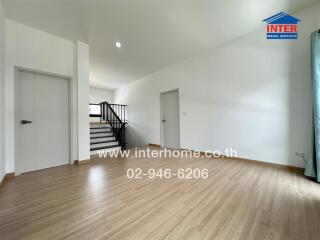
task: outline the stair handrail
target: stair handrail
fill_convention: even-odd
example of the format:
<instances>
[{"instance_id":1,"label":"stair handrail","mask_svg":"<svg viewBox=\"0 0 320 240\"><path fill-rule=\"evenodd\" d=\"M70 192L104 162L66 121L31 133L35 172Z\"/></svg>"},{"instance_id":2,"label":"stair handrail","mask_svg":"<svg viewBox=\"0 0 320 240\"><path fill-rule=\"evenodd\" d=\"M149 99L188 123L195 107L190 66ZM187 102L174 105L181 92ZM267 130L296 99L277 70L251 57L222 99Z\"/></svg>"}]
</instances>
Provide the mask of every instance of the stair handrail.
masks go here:
<instances>
[{"instance_id":1,"label":"stair handrail","mask_svg":"<svg viewBox=\"0 0 320 240\"><path fill-rule=\"evenodd\" d=\"M104 120L109 123L115 136L117 141L119 141L119 143L123 151L125 148L125 125L126 123L122 121L115 111L114 110L107 101L105 101L100 103L101 111L101 119ZM114 120L109 119L107 116L106 109L103 107L106 106L112 114L115 119L119 122L119 127L114 124Z\"/></svg>"}]
</instances>

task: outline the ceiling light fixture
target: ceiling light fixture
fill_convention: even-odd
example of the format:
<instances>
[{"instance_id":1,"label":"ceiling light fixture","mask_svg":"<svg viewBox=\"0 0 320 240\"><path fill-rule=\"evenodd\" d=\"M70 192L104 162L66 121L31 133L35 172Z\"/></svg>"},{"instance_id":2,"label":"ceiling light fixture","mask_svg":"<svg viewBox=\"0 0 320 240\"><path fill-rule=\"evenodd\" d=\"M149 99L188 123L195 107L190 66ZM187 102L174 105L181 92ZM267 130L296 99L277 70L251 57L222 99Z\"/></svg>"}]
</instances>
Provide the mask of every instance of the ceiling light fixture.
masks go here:
<instances>
[{"instance_id":1,"label":"ceiling light fixture","mask_svg":"<svg viewBox=\"0 0 320 240\"><path fill-rule=\"evenodd\" d=\"M121 48L122 45L118 40L115 44L117 48Z\"/></svg>"}]
</instances>

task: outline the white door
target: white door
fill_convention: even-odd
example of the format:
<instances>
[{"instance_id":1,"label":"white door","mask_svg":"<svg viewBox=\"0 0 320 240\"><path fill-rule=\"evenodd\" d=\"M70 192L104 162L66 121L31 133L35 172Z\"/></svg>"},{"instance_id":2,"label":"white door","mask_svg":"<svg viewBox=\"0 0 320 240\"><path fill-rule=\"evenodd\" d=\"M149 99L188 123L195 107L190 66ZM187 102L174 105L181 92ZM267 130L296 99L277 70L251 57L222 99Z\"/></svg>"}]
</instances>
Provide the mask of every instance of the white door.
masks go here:
<instances>
[{"instance_id":1,"label":"white door","mask_svg":"<svg viewBox=\"0 0 320 240\"><path fill-rule=\"evenodd\" d=\"M25 71L17 71L17 76L15 82L15 154L16 172L19 174L25 172L37 170L66 164L70 163L69 144L69 82L67 79Z\"/></svg>"},{"instance_id":2,"label":"white door","mask_svg":"<svg viewBox=\"0 0 320 240\"><path fill-rule=\"evenodd\" d=\"M161 118L162 124L162 145L165 147L173 148L178 149L180 148L180 131L179 108L179 94L178 89L174 91L167 92L161 94L162 120Z\"/></svg>"}]
</instances>

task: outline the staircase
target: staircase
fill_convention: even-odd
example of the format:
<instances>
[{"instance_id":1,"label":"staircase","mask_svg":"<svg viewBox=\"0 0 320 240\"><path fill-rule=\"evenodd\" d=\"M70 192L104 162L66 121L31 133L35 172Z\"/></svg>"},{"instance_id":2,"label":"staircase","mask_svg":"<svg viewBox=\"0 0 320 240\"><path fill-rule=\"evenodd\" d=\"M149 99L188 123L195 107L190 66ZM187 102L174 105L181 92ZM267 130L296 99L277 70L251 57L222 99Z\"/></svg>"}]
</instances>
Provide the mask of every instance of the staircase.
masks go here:
<instances>
[{"instance_id":1,"label":"staircase","mask_svg":"<svg viewBox=\"0 0 320 240\"><path fill-rule=\"evenodd\" d=\"M126 105L112 104L107 103L109 102L103 102L99 104L90 104L90 117L94 119L99 119L99 122L90 122L90 155L95 155L99 153L100 150L105 152L112 151L124 150L126 145L125 138L125 133L127 124L126 117Z\"/></svg>"},{"instance_id":2,"label":"staircase","mask_svg":"<svg viewBox=\"0 0 320 240\"><path fill-rule=\"evenodd\" d=\"M112 151L121 150L121 147L115 137L111 128L109 124L103 123L95 123L95 122L90 124L90 155L94 155L98 154L98 151Z\"/></svg>"}]
</instances>

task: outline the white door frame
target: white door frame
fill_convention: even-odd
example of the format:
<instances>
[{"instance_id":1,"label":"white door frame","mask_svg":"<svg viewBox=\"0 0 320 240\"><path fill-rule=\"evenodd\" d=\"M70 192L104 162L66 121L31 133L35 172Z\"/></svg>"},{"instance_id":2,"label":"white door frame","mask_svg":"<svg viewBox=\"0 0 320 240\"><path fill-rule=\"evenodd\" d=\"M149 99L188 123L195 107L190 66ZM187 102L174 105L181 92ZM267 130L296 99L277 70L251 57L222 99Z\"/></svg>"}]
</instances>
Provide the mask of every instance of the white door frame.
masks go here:
<instances>
[{"instance_id":1,"label":"white door frame","mask_svg":"<svg viewBox=\"0 0 320 240\"><path fill-rule=\"evenodd\" d=\"M74 82L72 77L70 76L63 75L50 72L48 72L32 69L23 67L15 66L14 69L14 102L16 99L16 92L15 87L19 79L18 78L19 74L18 73L19 71L23 71L32 73L45 75L64 79L68 81L68 100L69 98L68 106L69 104L68 111L68 119L69 123L68 124L69 132L68 136L69 140L69 163L72 164L73 146L75 140L73 132L74 127L73 114L73 96ZM14 161L14 165L15 173L16 175L21 174L16 172L17 170L17 160L15 156ZM15 139L14 141L14 153L16 157L16 152ZM16 128L15 123L14 125L14 137ZM14 113L14 122L16 122L16 116ZM15 114L16 107L14 103L14 112Z\"/></svg>"},{"instance_id":2,"label":"white door frame","mask_svg":"<svg viewBox=\"0 0 320 240\"><path fill-rule=\"evenodd\" d=\"M179 146L180 144L179 148L181 148L181 127L180 110L180 93L179 88L175 88L177 89L167 90L169 91L160 92L160 141L161 147L164 147L164 136L163 130L164 132L162 120L163 118L163 104L162 99L164 94L172 92L176 92L178 93L178 97L179 113Z\"/></svg>"}]
</instances>

